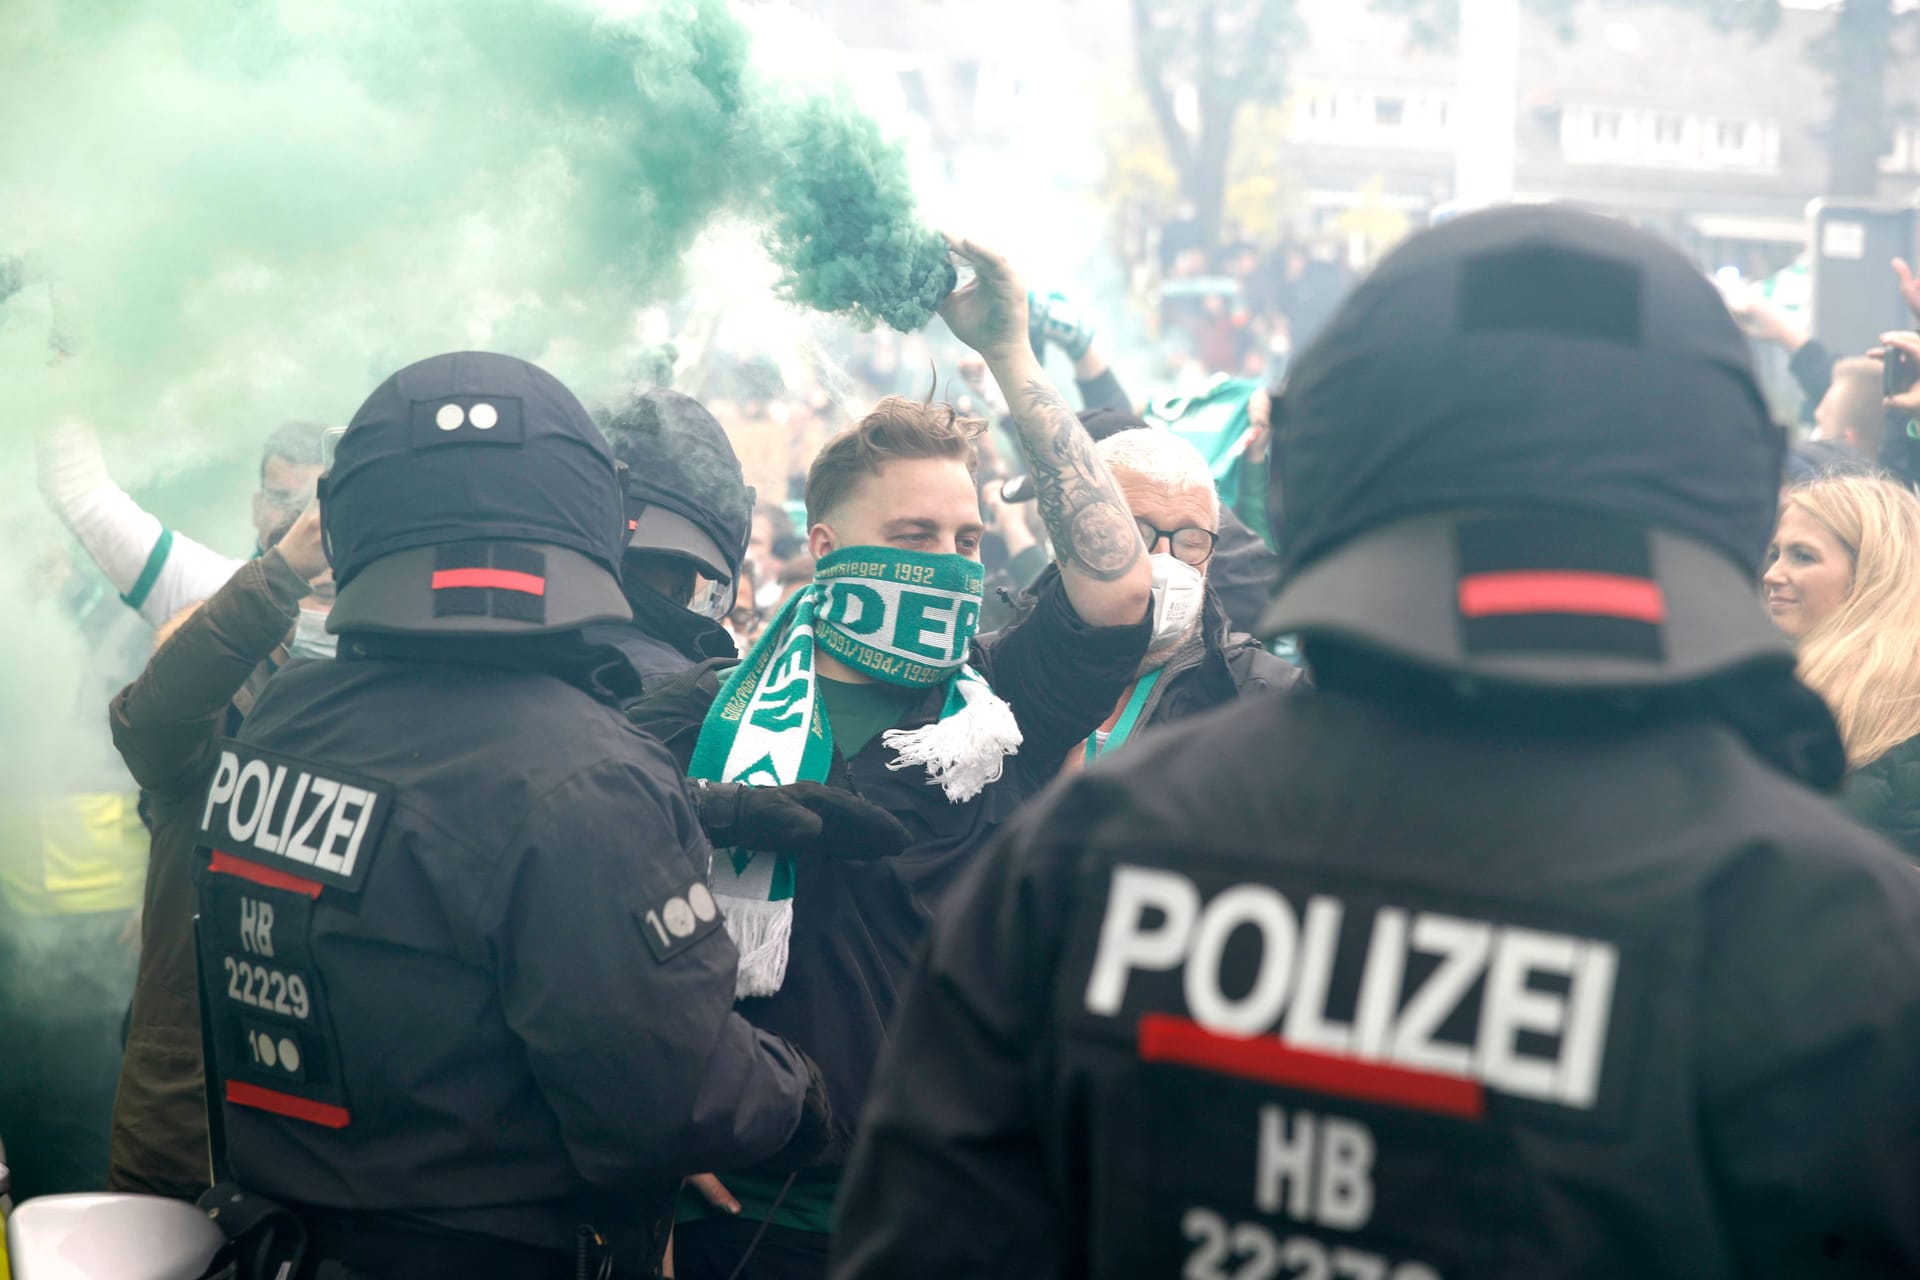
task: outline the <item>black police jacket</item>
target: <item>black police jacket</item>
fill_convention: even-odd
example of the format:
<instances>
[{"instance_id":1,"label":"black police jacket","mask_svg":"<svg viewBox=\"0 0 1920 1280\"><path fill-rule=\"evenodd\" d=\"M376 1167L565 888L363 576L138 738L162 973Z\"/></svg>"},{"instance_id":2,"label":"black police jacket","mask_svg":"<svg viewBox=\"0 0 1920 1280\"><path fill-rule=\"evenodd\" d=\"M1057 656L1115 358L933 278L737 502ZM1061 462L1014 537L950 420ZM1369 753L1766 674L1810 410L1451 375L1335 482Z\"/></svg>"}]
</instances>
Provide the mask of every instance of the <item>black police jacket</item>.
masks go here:
<instances>
[{"instance_id":1,"label":"black police jacket","mask_svg":"<svg viewBox=\"0 0 1920 1280\"><path fill-rule=\"evenodd\" d=\"M898 817L915 838L905 852L873 863L810 857L798 859L787 976L777 994L740 1001L739 1008L755 1025L793 1041L818 1064L830 1090L835 1136L830 1151L847 1152L912 958L947 891L1004 822L1055 775L1067 752L1105 718L1141 660L1149 633L1147 618L1130 627L1091 628L1075 615L1055 573L1021 625L975 640L970 663L1011 706L1025 738L1000 777L969 803L952 804L921 768L891 770L894 752L877 736L849 760L836 751L827 784L852 791ZM660 736L683 764L689 762L702 720L718 686L717 671L698 682L668 683L630 710L638 723ZM936 721L944 701L944 689L935 687L900 727L913 728Z\"/></svg>"},{"instance_id":2,"label":"black police jacket","mask_svg":"<svg viewBox=\"0 0 1920 1280\"><path fill-rule=\"evenodd\" d=\"M1156 751L1097 766L1027 811L949 902L909 988L843 1190L835 1279L984 1276L1636 1277L1789 1277L1915 1274L1920 1257L1920 883L1895 851L1759 760L1733 731L1706 718L1518 728L1414 714L1336 692L1239 702L1164 730Z\"/></svg>"},{"instance_id":3,"label":"black police jacket","mask_svg":"<svg viewBox=\"0 0 1920 1280\"><path fill-rule=\"evenodd\" d=\"M383 658L301 664L270 681L235 742L225 744L201 816L201 947L233 1172L248 1189L297 1204L376 1212L572 1253L576 1224L592 1222L645 1267L654 1223L683 1173L738 1167L779 1151L799 1121L807 1073L791 1048L732 1013L736 955L704 883L710 854L679 771L658 744L569 683L540 672Z\"/></svg>"},{"instance_id":4,"label":"black police jacket","mask_svg":"<svg viewBox=\"0 0 1920 1280\"><path fill-rule=\"evenodd\" d=\"M628 580L622 589L634 614L631 623L598 623L581 629L588 643L606 645L620 653L644 687L679 674L711 660L738 658L733 640L718 623L685 609L642 583Z\"/></svg>"}]
</instances>

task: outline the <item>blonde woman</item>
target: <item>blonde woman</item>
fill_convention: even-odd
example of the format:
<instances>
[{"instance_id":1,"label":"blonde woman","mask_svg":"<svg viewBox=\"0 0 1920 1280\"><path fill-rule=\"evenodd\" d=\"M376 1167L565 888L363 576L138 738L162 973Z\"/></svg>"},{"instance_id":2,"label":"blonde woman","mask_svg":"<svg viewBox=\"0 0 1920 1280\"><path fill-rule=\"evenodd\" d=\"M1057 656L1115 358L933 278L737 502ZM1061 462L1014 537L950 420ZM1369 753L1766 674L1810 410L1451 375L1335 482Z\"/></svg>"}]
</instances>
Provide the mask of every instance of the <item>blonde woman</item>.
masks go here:
<instances>
[{"instance_id":1,"label":"blonde woman","mask_svg":"<svg viewBox=\"0 0 1920 1280\"><path fill-rule=\"evenodd\" d=\"M1858 818L1920 861L1920 497L1877 476L1830 476L1788 490L1763 578L1766 606L1774 621L1798 646L1801 678L1827 701L1840 729L1850 764L1840 803Z\"/></svg>"}]
</instances>

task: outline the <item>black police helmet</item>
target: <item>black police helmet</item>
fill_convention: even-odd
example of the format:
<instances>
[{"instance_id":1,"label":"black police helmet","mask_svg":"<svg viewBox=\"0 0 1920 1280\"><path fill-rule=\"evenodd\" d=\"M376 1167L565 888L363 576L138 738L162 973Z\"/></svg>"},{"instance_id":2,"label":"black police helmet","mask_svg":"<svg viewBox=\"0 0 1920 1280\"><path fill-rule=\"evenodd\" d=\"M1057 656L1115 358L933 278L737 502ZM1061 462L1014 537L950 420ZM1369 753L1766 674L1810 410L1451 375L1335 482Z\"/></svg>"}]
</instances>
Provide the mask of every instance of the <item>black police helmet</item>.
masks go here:
<instances>
[{"instance_id":1,"label":"black police helmet","mask_svg":"<svg viewBox=\"0 0 1920 1280\"><path fill-rule=\"evenodd\" d=\"M553 376L528 362L493 353L461 352L432 357L400 370L377 388L349 422L321 488L323 526L338 591L327 625L333 631L523 634L569 630L593 621L631 618L617 578L625 537L619 469L604 439L576 397Z\"/></svg>"},{"instance_id":2,"label":"black police helmet","mask_svg":"<svg viewBox=\"0 0 1920 1280\"><path fill-rule=\"evenodd\" d=\"M1756 573L1774 521L1785 441L1756 388L1746 343L1711 283L1675 248L1616 219L1559 206L1513 206L1467 215L1410 238L1357 287L1295 364L1274 416L1272 497L1286 514L1280 586L1262 631L1336 640L1444 671L1546 686L1631 687L1681 682L1757 661L1790 668L1793 654L1760 606Z\"/></svg>"},{"instance_id":3,"label":"black police helmet","mask_svg":"<svg viewBox=\"0 0 1920 1280\"><path fill-rule=\"evenodd\" d=\"M626 468L625 511L630 536L629 551L671 556L691 562L704 577L721 583L735 580L749 539L755 492L744 481L742 468L721 425L697 400L672 390L653 388L641 392L603 424L615 456Z\"/></svg>"}]
</instances>

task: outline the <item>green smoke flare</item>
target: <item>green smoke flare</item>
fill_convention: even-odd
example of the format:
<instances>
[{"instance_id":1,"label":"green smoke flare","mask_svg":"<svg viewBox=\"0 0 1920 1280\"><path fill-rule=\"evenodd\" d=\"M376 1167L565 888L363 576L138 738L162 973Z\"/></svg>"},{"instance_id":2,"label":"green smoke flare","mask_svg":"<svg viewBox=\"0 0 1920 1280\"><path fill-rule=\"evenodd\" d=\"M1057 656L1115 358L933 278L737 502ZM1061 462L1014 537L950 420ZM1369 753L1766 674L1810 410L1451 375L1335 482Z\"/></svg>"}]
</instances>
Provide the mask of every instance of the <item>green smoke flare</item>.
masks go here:
<instances>
[{"instance_id":1,"label":"green smoke flare","mask_svg":"<svg viewBox=\"0 0 1920 1280\"><path fill-rule=\"evenodd\" d=\"M750 31L720 0L662 0L615 11L573 0L8 0L0 38L0 260L30 251L41 268L0 307L0 384L8 389L0 445L13 472L20 438L77 415L111 436L165 439L183 455L259 437L281 417L342 419L385 372L439 350L487 346L538 360L586 388L617 382L634 352L633 310L681 290L680 262L702 229L724 216L763 225L788 298L803 306L909 330L925 324L951 277L942 242L919 222L903 158L842 93L801 93L772 79L752 60Z\"/></svg>"}]
</instances>

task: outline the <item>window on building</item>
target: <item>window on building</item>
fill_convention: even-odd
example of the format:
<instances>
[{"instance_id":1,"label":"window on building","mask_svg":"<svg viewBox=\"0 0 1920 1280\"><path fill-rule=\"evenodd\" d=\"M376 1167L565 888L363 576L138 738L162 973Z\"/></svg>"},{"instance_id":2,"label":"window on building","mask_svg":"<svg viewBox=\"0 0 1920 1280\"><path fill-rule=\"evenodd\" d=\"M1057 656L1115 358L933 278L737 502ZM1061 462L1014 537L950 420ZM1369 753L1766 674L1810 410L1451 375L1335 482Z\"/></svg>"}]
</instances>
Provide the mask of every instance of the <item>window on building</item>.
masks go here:
<instances>
[{"instance_id":1,"label":"window on building","mask_svg":"<svg viewBox=\"0 0 1920 1280\"><path fill-rule=\"evenodd\" d=\"M1571 161L1590 163L1617 163L1633 160L1637 139L1633 120L1624 112L1616 110L1576 108L1565 110L1561 115L1559 125L1563 151Z\"/></svg>"},{"instance_id":2,"label":"window on building","mask_svg":"<svg viewBox=\"0 0 1920 1280\"><path fill-rule=\"evenodd\" d=\"M1880 158L1879 167L1882 172L1902 174L1920 171L1920 128L1909 124L1894 128L1890 150Z\"/></svg>"},{"instance_id":3,"label":"window on building","mask_svg":"<svg viewBox=\"0 0 1920 1280\"><path fill-rule=\"evenodd\" d=\"M1777 166L1777 156L1770 151L1770 142L1778 132L1770 122L1762 120L1716 120L1710 132L1711 145L1705 158L1708 162L1728 167L1768 169Z\"/></svg>"},{"instance_id":4,"label":"window on building","mask_svg":"<svg viewBox=\"0 0 1920 1280\"><path fill-rule=\"evenodd\" d=\"M1448 126L1453 118L1449 97L1437 94L1431 96L1359 87L1321 86L1301 88L1291 107L1295 141L1346 147L1446 151L1452 147Z\"/></svg>"},{"instance_id":5,"label":"window on building","mask_svg":"<svg viewBox=\"0 0 1920 1280\"><path fill-rule=\"evenodd\" d=\"M933 107L923 71L917 67L899 71L898 77L908 108L923 115L931 115ZM971 102L977 85L977 75L969 76L962 69L958 77L962 87L963 100ZM977 64L969 64L977 74Z\"/></svg>"},{"instance_id":6,"label":"window on building","mask_svg":"<svg viewBox=\"0 0 1920 1280\"><path fill-rule=\"evenodd\" d=\"M1779 167L1779 124L1764 118L1743 119L1669 112L1638 112L1573 105L1558 113L1556 124L1564 156L1572 163L1640 166L1657 168L1686 167L1773 172Z\"/></svg>"}]
</instances>

